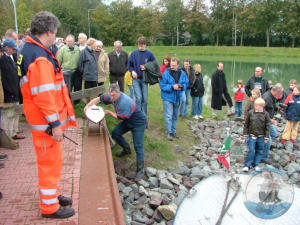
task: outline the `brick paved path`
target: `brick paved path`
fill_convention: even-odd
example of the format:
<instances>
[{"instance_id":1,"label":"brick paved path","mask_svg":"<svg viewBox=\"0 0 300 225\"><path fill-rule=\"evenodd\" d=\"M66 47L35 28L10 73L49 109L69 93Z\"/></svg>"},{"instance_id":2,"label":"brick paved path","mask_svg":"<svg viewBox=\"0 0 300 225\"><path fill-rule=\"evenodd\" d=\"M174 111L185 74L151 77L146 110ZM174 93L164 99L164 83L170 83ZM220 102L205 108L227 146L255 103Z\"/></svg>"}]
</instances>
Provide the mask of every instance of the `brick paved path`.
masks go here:
<instances>
[{"instance_id":1,"label":"brick paved path","mask_svg":"<svg viewBox=\"0 0 300 225\"><path fill-rule=\"evenodd\" d=\"M4 153L8 155L8 159L4 161L6 167L0 170L0 190L4 196L0 201L0 225L30 225L36 224L37 225L51 225L55 224L60 225L73 225L78 224L78 212L79 190L80 169L81 165L82 139L82 120L78 120L78 127L66 131L65 134L80 144L78 146L69 141L64 138L63 145L63 164L60 188L61 194L68 196L72 196L73 202L73 207L76 212L74 216L68 219L61 220L47 219L41 217L38 203L39 199L37 181L37 169L35 153L33 147L31 134L27 125L28 124L20 124L20 128L23 129L26 138L19 141L19 149L15 150L11 150L0 148L0 153Z\"/></svg>"}]
</instances>

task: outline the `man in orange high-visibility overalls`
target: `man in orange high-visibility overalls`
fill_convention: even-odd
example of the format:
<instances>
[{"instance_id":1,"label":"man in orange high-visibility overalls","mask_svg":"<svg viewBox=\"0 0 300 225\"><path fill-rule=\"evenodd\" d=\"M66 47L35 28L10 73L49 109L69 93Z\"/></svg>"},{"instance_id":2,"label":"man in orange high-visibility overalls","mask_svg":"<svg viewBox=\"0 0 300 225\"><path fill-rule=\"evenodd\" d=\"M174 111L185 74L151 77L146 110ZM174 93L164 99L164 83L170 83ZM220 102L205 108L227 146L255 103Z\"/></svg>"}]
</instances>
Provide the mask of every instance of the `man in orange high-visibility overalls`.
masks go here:
<instances>
[{"instance_id":1,"label":"man in orange high-visibility overalls","mask_svg":"<svg viewBox=\"0 0 300 225\"><path fill-rule=\"evenodd\" d=\"M19 57L20 64L19 71L22 75L20 85L23 97L24 111L27 121L31 129L34 147L36 152L38 171L38 182L40 198L40 205L42 216L49 218L66 218L74 215L74 209L62 207L72 204L72 199L63 196L59 194L58 184L60 179L62 163L61 143L63 138L62 133L68 126L76 126L76 122L73 108L60 66L57 60L49 49L54 43L59 22L56 16L49 12L44 11L36 14L32 21L31 28L31 34L26 37L26 42ZM49 125L52 130L52 136L48 135L45 131Z\"/></svg>"}]
</instances>

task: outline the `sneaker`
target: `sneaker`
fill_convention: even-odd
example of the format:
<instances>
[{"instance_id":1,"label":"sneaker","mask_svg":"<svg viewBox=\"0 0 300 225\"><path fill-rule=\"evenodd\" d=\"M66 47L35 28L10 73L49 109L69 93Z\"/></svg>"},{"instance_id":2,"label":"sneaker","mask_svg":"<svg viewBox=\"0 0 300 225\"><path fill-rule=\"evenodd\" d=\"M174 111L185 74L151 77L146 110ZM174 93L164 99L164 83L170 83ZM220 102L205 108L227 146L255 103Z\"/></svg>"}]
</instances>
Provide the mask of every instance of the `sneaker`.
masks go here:
<instances>
[{"instance_id":1,"label":"sneaker","mask_svg":"<svg viewBox=\"0 0 300 225\"><path fill-rule=\"evenodd\" d=\"M42 217L47 218L56 218L61 219L70 217L74 215L75 213L74 209L72 208L65 208L61 206L57 211L51 214L42 214Z\"/></svg>"},{"instance_id":2,"label":"sneaker","mask_svg":"<svg viewBox=\"0 0 300 225\"><path fill-rule=\"evenodd\" d=\"M173 134L169 134L174 138L179 139L179 135L178 137L176 133L171 133Z\"/></svg>"},{"instance_id":3,"label":"sneaker","mask_svg":"<svg viewBox=\"0 0 300 225\"><path fill-rule=\"evenodd\" d=\"M259 171L260 169L260 167L256 166L254 167L255 171Z\"/></svg>"},{"instance_id":4,"label":"sneaker","mask_svg":"<svg viewBox=\"0 0 300 225\"><path fill-rule=\"evenodd\" d=\"M281 139L281 143L283 144L288 140L285 139Z\"/></svg>"},{"instance_id":5,"label":"sneaker","mask_svg":"<svg viewBox=\"0 0 300 225\"><path fill-rule=\"evenodd\" d=\"M171 134L167 134L167 138L169 141L173 141L173 136L172 138Z\"/></svg>"},{"instance_id":6,"label":"sneaker","mask_svg":"<svg viewBox=\"0 0 300 225\"><path fill-rule=\"evenodd\" d=\"M244 172L248 172L249 171L249 167L245 166L242 170Z\"/></svg>"},{"instance_id":7,"label":"sneaker","mask_svg":"<svg viewBox=\"0 0 300 225\"><path fill-rule=\"evenodd\" d=\"M204 119L205 118L201 115L198 115L199 120L200 119Z\"/></svg>"},{"instance_id":8,"label":"sneaker","mask_svg":"<svg viewBox=\"0 0 300 225\"><path fill-rule=\"evenodd\" d=\"M67 206L72 205L72 199L68 197L62 196L64 195L60 195L58 196L59 204L62 206Z\"/></svg>"},{"instance_id":9,"label":"sneaker","mask_svg":"<svg viewBox=\"0 0 300 225\"><path fill-rule=\"evenodd\" d=\"M6 155L8 154L1 154L0 156L0 160L6 160L8 156Z\"/></svg>"},{"instance_id":10,"label":"sneaker","mask_svg":"<svg viewBox=\"0 0 300 225\"><path fill-rule=\"evenodd\" d=\"M193 116L194 119L198 120L199 119L198 115Z\"/></svg>"}]
</instances>

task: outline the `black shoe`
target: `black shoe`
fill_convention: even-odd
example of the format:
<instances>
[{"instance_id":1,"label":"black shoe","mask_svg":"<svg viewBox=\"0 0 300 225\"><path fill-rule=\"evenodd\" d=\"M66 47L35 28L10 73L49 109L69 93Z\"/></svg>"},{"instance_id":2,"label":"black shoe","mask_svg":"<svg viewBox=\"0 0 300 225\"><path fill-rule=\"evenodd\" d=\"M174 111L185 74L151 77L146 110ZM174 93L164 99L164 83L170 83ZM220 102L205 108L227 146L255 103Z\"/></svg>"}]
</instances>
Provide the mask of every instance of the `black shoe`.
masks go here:
<instances>
[{"instance_id":1,"label":"black shoe","mask_svg":"<svg viewBox=\"0 0 300 225\"><path fill-rule=\"evenodd\" d=\"M171 134L167 134L167 138L169 141L173 141L173 136L172 138Z\"/></svg>"},{"instance_id":2,"label":"black shoe","mask_svg":"<svg viewBox=\"0 0 300 225\"><path fill-rule=\"evenodd\" d=\"M1 192L0 193L0 198L1 200L3 196Z\"/></svg>"},{"instance_id":3,"label":"black shoe","mask_svg":"<svg viewBox=\"0 0 300 225\"><path fill-rule=\"evenodd\" d=\"M68 197L64 197L63 195L59 195L58 197L59 203L61 206L69 206L70 205L71 207L72 203L72 199Z\"/></svg>"},{"instance_id":4,"label":"black shoe","mask_svg":"<svg viewBox=\"0 0 300 225\"><path fill-rule=\"evenodd\" d=\"M169 134L174 138L179 139L179 135L178 137L176 133L171 133L173 134Z\"/></svg>"},{"instance_id":5,"label":"black shoe","mask_svg":"<svg viewBox=\"0 0 300 225\"><path fill-rule=\"evenodd\" d=\"M6 155L8 154L0 154L0 160L6 160L8 156Z\"/></svg>"},{"instance_id":6,"label":"black shoe","mask_svg":"<svg viewBox=\"0 0 300 225\"><path fill-rule=\"evenodd\" d=\"M61 206L55 213L49 214L42 214L42 217L47 218L56 218L61 219L70 217L74 215L75 213L74 209L72 208L65 208Z\"/></svg>"},{"instance_id":7,"label":"black shoe","mask_svg":"<svg viewBox=\"0 0 300 225\"><path fill-rule=\"evenodd\" d=\"M131 149L129 148L123 148L123 150L122 151L117 153L116 156L119 157L123 157L123 156L131 154Z\"/></svg>"},{"instance_id":8,"label":"black shoe","mask_svg":"<svg viewBox=\"0 0 300 225\"><path fill-rule=\"evenodd\" d=\"M137 162L137 168L136 172L135 181L139 181L144 175L144 161L140 161L142 162Z\"/></svg>"},{"instance_id":9,"label":"black shoe","mask_svg":"<svg viewBox=\"0 0 300 225\"><path fill-rule=\"evenodd\" d=\"M0 169L5 167L4 163L0 163Z\"/></svg>"}]
</instances>

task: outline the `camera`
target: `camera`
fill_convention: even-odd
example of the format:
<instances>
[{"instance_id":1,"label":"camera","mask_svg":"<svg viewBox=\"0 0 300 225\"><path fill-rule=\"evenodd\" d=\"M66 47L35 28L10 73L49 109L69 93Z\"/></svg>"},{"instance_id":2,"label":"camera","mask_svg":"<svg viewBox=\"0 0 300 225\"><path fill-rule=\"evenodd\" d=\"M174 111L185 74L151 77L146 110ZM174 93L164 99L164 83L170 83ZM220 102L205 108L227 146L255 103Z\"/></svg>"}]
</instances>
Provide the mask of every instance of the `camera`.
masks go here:
<instances>
[{"instance_id":1,"label":"camera","mask_svg":"<svg viewBox=\"0 0 300 225\"><path fill-rule=\"evenodd\" d=\"M183 89L183 85L179 84L178 83L178 87L181 91Z\"/></svg>"}]
</instances>

